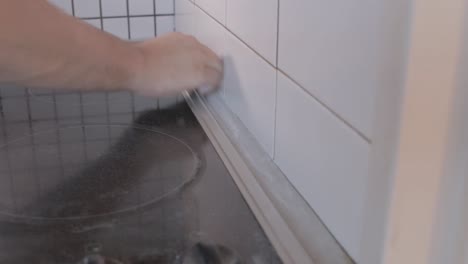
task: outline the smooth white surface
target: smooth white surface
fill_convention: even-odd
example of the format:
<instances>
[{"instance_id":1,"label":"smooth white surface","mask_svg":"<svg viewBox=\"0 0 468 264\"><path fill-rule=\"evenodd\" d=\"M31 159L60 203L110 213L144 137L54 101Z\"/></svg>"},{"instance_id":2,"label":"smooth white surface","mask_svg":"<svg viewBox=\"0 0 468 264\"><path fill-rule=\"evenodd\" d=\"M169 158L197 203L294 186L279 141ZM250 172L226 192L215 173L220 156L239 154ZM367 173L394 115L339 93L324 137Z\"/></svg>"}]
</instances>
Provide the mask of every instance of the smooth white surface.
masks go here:
<instances>
[{"instance_id":1,"label":"smooth white surface","mask_svg":"<svg viewBox=\"0 0 468 264\"><path fill-rule=\"evenodd\" d=\"M196 8L190 1L186 0L176 0L176 8L175 25L176 31L191 35L193 35L195 31L195 14Z\"/></svg>"},{"instance_id":2,"label":"smooth white surface","mask_svg":"<svg viewBox=\"0 0 468 264\"><path fill-rule=\"evenodd\" d=\"M127 7L126 0L101 0L102 2L102 9L103 16L123 16L127 15Z\"/></svg>"},{"instance_id":3,"label":"smooth white surface","mask_svg":"<svg viewBox=\"0 0 468 264\"><path fill-rule=\"evenodd\" d=\"M361 138L285 76L278 73L278 93L276 143L275 161L324 222L338 240L356 261L359 253L363 207L370 145Z\"/></svg>"},{"instance_id":4,"label":"smooth white surface","mask_svg":"<svg viewBox=\"0 0 468 264\"><path fill-rule=\"evenodd\" d=\"M380 30L388 21L398 21L398 16L388 16L382 13L385 6L384 2L368 0L362 1L355 0L347 1L290 0L281 2L280 9L279 48L279 68L298 82L310 92L353 126L370 138L374 108L375 93L382 81L378 77L381 72L389 69L383 67L385 60L381 57L387 52L385 43L386 37L379 36Z\"/></svg>"},{"instance_id":5,"label":"smooth white surface","mask_svg":"<svg viewBox=\"0 0 468 264\"><path fill-rule=\"evenodd\" d=\"M195 6L194 15L194 22L195 28L193 33L198 39L202 43L207 46L220 56L224 56L226 52L226 29L221 25L196 7Z\"/></svg>"},{"instance_id":6,"label":"smooth white surface","mask_svg":"<svg viewBox=\"0 0 468 264\"><path fill-rule=\"evenodd\" d=\"M217 20L223 24L225 24L226 18L226 0L196 0L192 1L194 2L209 14Z\"/></svg>"},{"instance_id":7,"label":"smooth white surface","mask_svg":"<svg viewBox=\"0 0 468 264\"><path fill-rule=\"evenodd\" d=\"M261 55L269 61L272 65L276 65L277 42L278 8L278 0L227 0L226 23L227 27L231 30L245 42Z\"/></svg>"},{"instance_id":8,"label":"smooth white surface","mask_svg":"<svg viewBox=\"0 0 468 264\"><path fill-rule=\"evenodd\" d=\"M101 20L99 19L87 19L83 20L83 21L99 29L103 29L101 27Z\"/></svg>"},{"instance_id":9,"label":"smooth white surface","mask_svg":"<svg viewBox=\"0 0 468 264\"><path fill-rule=\"evenodd\" d=\"M129 9L130 15L147 15L154 14L154 5L153 0L129 0Z\"/></svg>"},{"instance_id":10,"label":"smooth white surface","mask_svg":"<svg viewBox=\"0 0 468 264\"><path fill-rule=\"evenodd\" d=\"M276 70L262 59L235 37L226 32L226 50L224 87L225 91L225 100L235 114L237 114L242 121L259 142L267 153L271 156L273 156L274 142L275 105L276 83Z\"/></svg>"},{"instance_id":11,"label":"smooth white surface","mask_svg":"<svg viewBox=\"0 0 468 264\"><path fill-rule=\"evenodd\" d=\"M108 94L108 98L107 98L109 102L116 102L114 103L109 104L109 113L112 114L124 114L131 113L132 111L132 97L130 93L128 92L114 92Z\"/></svg>"},{"instance_id":12,"label":"smooth white surface","mask_svg":"<svg viewBox=\"0 0 468 264\"><path fill-rule=\"evenodd\" d=\"M47 0L51 3L58 7L64 11L69 14L72 14L72 5L70 0Z\"/></svg>"},{"instance_id":13,"label":"smooth white surface","mask_svg":"<svg viewBox=\"0 0 468 264\"><path fill-rule=\"evenodd\" d=\"M155 0L156 8L156 14L174 14L174 0Z\"/></svg>"},{"instance_id":14,"label":"smooth white surface","mask_svg":"<svg viewBox=\"0 0 468 264\"><path fill-rule=\"evenodd\" d=\"M110 18L108 19L104 19L103 21L104 31L105 31L123 39L128 39L128 22L126 18Z\"/></svg>"},{"instance_id":15,"label":"smooth white surface","mask_svg":"<svg viewBox=\"0 0 468 264\"><path fill-rule=\"evenodd\" d=\"M175 24L173 16L164 16L160 17L156 17L156 32L158 36L160 36L174 31Z\"/></svg>"},{"instance_id":16,"label":"smooth white surface","mask_svg":"<svg viewBox=\"0 0 468 264\"><path fill-rule=\"evenodd\" d=\"M132 17L134 18L130 18L130 25L131 39L136 40L140 40L147 39L151 38L155 36L155 21L153 17Z\"/></svg>"},{"instance_id":17,"label":"smooth white surface","mask_svg":"<svg viewBox=\"0 0 468 264\"><path fill-rule=\"evenodd\" d=\"M10 98L7 100L2 100L2 110L6 116L7 120L16 120L20 121L21 120L23 121L28 120L28 111L26 102L22 102L21 99L14 98Z\"/></svg>"},{"instance_id":18,"label":"smooth white surface","mask_svg":"<svg viewBox=\"0 0 468 264\"><path fill-rule=\"evenodd\" d=\"M99 1L97 0L79 0L74 2L75 12L75 16L80 17L98 17L100 16L100 12Z\"/></svg>"},{"instance_id":19,"label":"smooth white surface","mask_svg":"<svg viewBox=\"0 0 468 264\"><path fill-rule=\"evenodd\" d=\"M57 115L59 118L66 117L71 117L80 116L81 112L80 102L80 98L79 94L64 94L62 95L55 95L55 97L57 108Z\"/></svg>"}]
</instances>

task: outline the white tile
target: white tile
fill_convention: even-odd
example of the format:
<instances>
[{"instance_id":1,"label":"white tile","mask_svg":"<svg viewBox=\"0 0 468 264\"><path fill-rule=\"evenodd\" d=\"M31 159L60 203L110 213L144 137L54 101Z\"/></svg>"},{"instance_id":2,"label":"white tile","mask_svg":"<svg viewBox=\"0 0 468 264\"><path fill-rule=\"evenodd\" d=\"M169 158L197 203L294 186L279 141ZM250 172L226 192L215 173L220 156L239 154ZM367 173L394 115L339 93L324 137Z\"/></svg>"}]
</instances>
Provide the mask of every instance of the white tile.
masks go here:
<instances>
[{"instance_id":1,"label":"white tile","mask_svg":"<svg viewBox=\"0 0 468 264\"><path fill-rule=\"evenodd\" d=\"M171 107L177 104L177 98L175 97L162 97L158 99L158 108L161 109L166 109Z\"/></svg>"},{"instance_id":2,"label":"white tile","mask_svg":"<svg viewBox=\"0 0 468 264\"><path fill-rule=\"evenodd\" d=\"M130 18L130 25L131 39L134 40L143 40L147 39L152 38L155 36L155 22L154 17L132 17L134 18Z\"/></svg>"},{"instance_id":3,"label":"white tile","mask_svg":"<svg viewBox=\"0 0 468 264\"><path fill-rule=\"evenodd\" d=\"M57 95L56 98L57 110L57 114L59 118L68 117L78 117L81 115L80 96L79 94L69 94L67 95Z\"/></svg>"},{"instance_id":4,"label":"white tile","mask_svg":"<svg viewBox=\"0 0 468 264\"><path fill-rule=\"evenodd\" d=\"M5 127L2 127L2 130L5 129L6 134L10 140L11 139L21 138L21 140L17 142L9 142L10 147L21 146L27 145L31 143L31 136L30 138L31 131L29 126L29 122L19 122L15 123L11 123L5 124Z\"/></svg>"},{"instance_id":5,"label":"white tile","mask_svg":"<svg viewBox=\"0 0 468 264\"><path fill-rule=\"evenodd\" d=\"M83 108L84 115L89 116L103 115L107 113L107 106L108 102L106 99L106 95L102 93L85 93L87 94L83 94L82 98Z\"/></svg>"},{"instance_id":6,"label":"white tile","mask_svg":"<svg viewBox=\"0 0 468 264\"><path fill-rule=\"evenodd\" d=\"M193 35L195 31L195 15L197 10L193 3L187 0L177 0L175 5L176 9L175 13L175 29L179 32L185 33L186 34Z\"/></svg>"},{"instance_id":7,"label":"white tile","mask_svg":"<svg viewBox=\"0 0 468 264\"><path fill-rule=\"evenodd\" d=\"M109 112L112 113L131 113L132 111L132 101L131 94L127 92L115 92L113 93L109 93L108 97L109 105Z\"/></svg>"},{"instance_id":8,"label":"white tile","mask_svg":"<svg viewBox=\"0 0 468 264\"><path fill-rule=\"evenodd\" d=\"M272 64L276 65L278 21L278 0L258 0L254 1L250 0L227 0L227 16L226 21L227 27Z\"/></svg>"},{"instance_id":9,"label":"white tile","mask_svg":"<svg viewBox=\"0 0 468 264\"><path fill-rule=\"evenodd\" d=\"M99 125L107 124L108 122L107 114L106 112L105 105L101 105L103 106L99 106L98 111L88 111L89 106L86 106L85 110L84 122L86 125L101 124ZM101 111L101 113L97 112L100 111ZM98 107L97 105L96 108Z\"/></svg>"},{"instance_id":10,"label":"white tile","mask_svg":"<svg viewBox=\"0 0 468 264\"><path fill-rule=\"evenodd\" d=\"M28 113L27 104L25 100L21 98L7 98L2 100L2 109L6 120L28 120Z\"/></svg>"},{"instance_id":11,"label":"white tile","mask_svg":"<svg viewBox=\"0 0 468 264\"><path fill-rule=\"evenodd\" d=\"M63 142L60 146L61 159L61 163L65 165L68 167L73 164L83 164L85 161L85 153L84 146L83 142L63 143ZM80 130L82 131L81 127Z\"/></svg>"},{"instance_id":12,"label":"white tile","mask_svg":"<svg viewBox=\"0 0 468 264\"><path fill-rule=\"evenodd\" d=\"M98 126L88 125L89 126L85 126L85 134L86 140L90 141L95 140L104 140L108 138L108 132L107 127L102 126Z\"/></svg>"},{"instance_id":13,"label":"white tile","mask_svg":"<svg viewBox=\"0 0 468 264\"><path fill-rule=\"evenodd\" d=\"M287 77L278 73L278 94L275 161L331 231L352 257L356 259L360 249L361 229L366 188L365 181L368 172L369 144L327 110Z\"/></svg>"},{"instance_id":14,"label":"white tile","mask_svg":"<svg viewBox=\"0 0 468 264\"><path fill-rule=\"evenodd\" d=\"M54 120L52 121L48 120L50 121L36 121L32 123L34 134L33 136L35 144L39 145L50 144L55 144L58 140L58 138L55 132L51 132L51 128L56 128L58 123Z\"/></svg>"},{"instance_id":15,"label":"white tile","mask_svg":"<svg viewBox=\"0 0 468 264\"><path fill-rule=\"evenodd\" d=\"M88 160L94 161L108 153L110 148L109 144L106 139L105 141L98 141L86 144L85 149L86 156Z\"/></svg>"},{"instance_id":16,"label":"white tile","mask_svg":"<svg viewBox=\"0 0 468 264\"><path fill-rule=\"evenodd\" d=\"M131 15L147 15L154 14L154 5L153 0L129 0L130 14Z\"/></svg>"},{"instance_id":17,"label":"white tile","mask_svg":"<svg viewBox=\"0 0 468 264\"><path fill-rule=\"evenodd\" d=\"M127 15L127 1L125 0L101 0L102 2L102 9L103 16L122 16Z\"/></svg>"},{"instance_id":18,"label":"white tile","mask_svg":"<svg viewBox=\"0 0 468 264\"><path fill-rule=\"evenodd\" d=\"M228 0L194 0L194 2L209 14L215 18L217 20L223 24L225 24L226 20L226 1ZM239 0L234 0L237 1Z\"/></svg>"},{"instance_id":19,"label":"white tile","mask_svg":"<svg viewBox=\"0 0 468 264\"><path fill-rule=\"evenodd\" d=\"M75 15L78 17L100 17L100 11L99 0L76 0L78 1L74 1L75 11Z\"/></svg>"},{"instance_id":20,"label":"white tile","mask_svg":"<svg viewBox=\"0 0 468 264\"><path fill-rule=\"evenodd\" d=\"M225 76L224 80L225 98L227 103L231 109L242 121L263 147L268 154L273 155L273 149L275 114L276 76L276 70L236 38L227 32L226 43Z\"/></svg>"},{"instance_id":21,"label":"white tile","mask_svg":"<svg viewBox=\"0 0 468 264\"><path fill-rule=\"evenodd\" d=\"M194 21L192 22L195 26L193 31L193 35L197 37L200 42L207 46L220 56L224 56L226 51L226 29L220 24L212 18L203 12L198 9L196 9L194 13Z\"/></svg>"},{"instance_id":22,"label":"white tile","mask_svg":"<svg viewBox=\"0 0 468 264\"><path fill-rule=\"evenodd\" d=\"M387 24L393 24L384 15L380 16L385 5L380 2L340 1L292 0L281 2L280 8L279 53L279 67L342 117L367 136L371 137L371 132L375 94L377 88L381 86L379 74L387 70L382 68L386 61L381 59L386 52L384 42L388 39L378 37L379 31L385 30Z\"/></svg>"},{"instance_id":23,"label":"white tile","mask_svg":"<svg viewBox=\"0 0 468 264\"><path fill-rule=\"evenodd\" d=\"M158 36L159 36L172 32L174 32L175 23L174 18L174 16L161 16L156 18L156 31Z\"/></svg>"},{"instance_id":24,"label":"white tile","mask_svg":"<svg viewBox=\"0 0 468 264\"><path fill-rule=\"evenodd\" d=\"M156 14L174 14L174 0L155 0L156 8Z\"/></svg>"},{"instance_id":25,"label":"white tile","mask_svg":"<svg viewBox=\"0 0 468 264\"><path fill-rule=\"evenodd\" d=\"M29 104L31 117L33 120L42 119L54 119L55 117L55 110L53 102L53 97L51 96L41 96L37 98L39 100L30 100Z\"/></svg>"},{"instance_id":26,"label":"white tile","mask_svg":"<svg viewBox=\"0 0 468 264\"><path fill-rule=\"evenodd\" d=\"M126 18L111 18L109 19L104 19L103 22L104 30L114 35L123 39L128 39L128 22Z\"/></svg>"},{"instance_id":27,"label":"white tile","mask_svg":"<svg viewBox=\"0 0 468 264\"><path fill-rule=\"evenodd\" d=\"M72 14L72 1L70 0L49 0L49 2L53 4L62 10L69 14Z\"/></svg>"},{"instance_id":28,"label":"white tile","mask_svg":"<svg viewBox=\"0 0 468 264\"><path fill-rule=\"evenodd\" d=\"M4 87L0 87L0 95L4 98L18 96L24 96L27 91L25 91L25 89L17 87L3 86Z\"/></svg>"},{"instance_id":29,"label":"white tile","mask_svg":"<svg viewBox=\"0 0 468 264\"><path fill-rule=\"evenodd\" d=\"M135 96L134 101L135 107L135 111L139 112L147 110L152 110L157 109L158 105L158 100L154 98L139 96Z\"/></svg>"},{"instance_id":30,"label":"white tile","mask_svg":"<svg viewBox=\"0 0 468 264\"><path fill-rule=\"evenodd\" d=\"M47 167L49 168L62 165L59 160L63 157L59 155L58 146L56 145L42 145L40 146L35 146L34 149L35 163L42 167Z\"/></svg>"},{"instance_id":31,"label":"white tile","mask_svg":"<svg viewBox=\"0 0 468 264\"><path fill-rule=\"evenodd\" d=\"M33 156L32 148L30 146L26 146L23 148L10 148L8 152L9 160L11 168L12 169L24 169L26 163L27 164L33 164L34 161ZM12 178L16 178L16 176Z\"/></svg>"},{"instance_id":32,"label":"white tile","mask_svg":"<svg viewBox=\"0 0 468 264\"><path fill-rule=\"evenodd\" d=\"M128 124L132 122L133 120L133 115L131 114L113 114L111 115L110 116L110 122L113 123Z\"/></svg>"},{"instance_id":33,"label":"white tile","mask_svg":"<svg viewBox=\"0 0 468 264\"><path fill-rule=\"evenodd\" d=\"M83 21L89 24L98 29L102 29L101 26L101 20L99 19L84 19Z\"/></svg>"},{"instance_id":34,"label":"white tile","mask_svg":"<svg viewBox=\"0 0 468 264\"><path fill-rule=\"evenodd\" d=\"M60 129L59 132L59 138L62 144L63 143L73 143L78 144L83 142L85 135L83 130L82 127L81 127L75 126L77 127L64 128Z\"/></svg>"}]
</instances>

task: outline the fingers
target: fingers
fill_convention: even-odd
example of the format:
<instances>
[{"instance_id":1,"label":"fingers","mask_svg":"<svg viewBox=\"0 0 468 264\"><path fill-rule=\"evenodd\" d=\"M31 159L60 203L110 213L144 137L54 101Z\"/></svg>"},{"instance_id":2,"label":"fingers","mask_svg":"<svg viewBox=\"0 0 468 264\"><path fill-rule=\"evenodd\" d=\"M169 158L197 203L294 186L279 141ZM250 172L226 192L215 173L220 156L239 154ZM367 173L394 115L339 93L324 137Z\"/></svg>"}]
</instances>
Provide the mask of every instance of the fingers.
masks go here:
<instances>
[{"instance_id":1,"label":"fingers","mask_svg":"<svg viewBox=\"0 0 468 264\"><path fill-rule=\"evenodd\" d=\"M220 86L223 75L223 62L214 52L200 42L194 37L178 33L172 33L138 45L142 50L146 51L146 58L145 68L140 71L137 89L147 93L159 96L163 94L175 94L185 90L191 90L196 88L203 92L209 92Z\"/></svg>"},{"instance_id":2,"label":"fingers","mask_svg":"<svg viewBox=\"0 0 468 264\"><path fill-rule=\"evenodd\" d=\"M198 90L203 93L209 92L220 86L222 80L223 74L223 62L212 50L200 43L200 47L202 51L205 62L204 60L205 67L204 65L204 82L202 88Z\"/></svg>"},{"instance_id":3,"label":"fingers","mask_svg":"<svg viewBox=\"0 0 468 264\"><path fill-rule=\"evenodd\" d=\"M207 57L207 62L208 66L221 72L223 71L223 65L222 61L212 50L205 46L201 44L200 43L202 50L203 54Z\"/></svg>"},{"instance_id":4,"label":"fingers","mask_svg":"<svg viewBox=\"0 0 468 264\"><path fill-rule=\"evenodd\" d=\"M202 91L200 92L205 93L210 92L214 90L220 86L222 79L222 72L218 71L218 70L211 67L207 67L205 68L204 77L205 80L202 86Z\"/></svg>"}]
</instances>

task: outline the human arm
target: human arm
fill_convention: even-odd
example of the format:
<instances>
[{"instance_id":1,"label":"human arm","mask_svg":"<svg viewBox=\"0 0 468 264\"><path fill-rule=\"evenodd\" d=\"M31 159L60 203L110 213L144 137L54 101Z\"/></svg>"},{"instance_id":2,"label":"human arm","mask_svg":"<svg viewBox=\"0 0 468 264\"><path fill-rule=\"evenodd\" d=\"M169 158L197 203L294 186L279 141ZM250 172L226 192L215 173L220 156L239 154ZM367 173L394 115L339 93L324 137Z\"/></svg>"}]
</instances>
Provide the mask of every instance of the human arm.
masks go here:
<instances>
[{"instance_id":1,"label":"human arm","mask_svg":"<svg viewBox=\"0 0 468 264\"><path fill-rule=\"evenodd\" d=\"M0 0L0 84L7 84L32 88L45 88L79 90L99 90L103 91L122 90L130 90L144 94L157 96L168 95L203 86L215 87L220 81L222 73L222 63L215 54L192 37L177 33L170 34L156 39L136 44L116 38L62 12L44 0Z\"/></svg>"}]
</instances>

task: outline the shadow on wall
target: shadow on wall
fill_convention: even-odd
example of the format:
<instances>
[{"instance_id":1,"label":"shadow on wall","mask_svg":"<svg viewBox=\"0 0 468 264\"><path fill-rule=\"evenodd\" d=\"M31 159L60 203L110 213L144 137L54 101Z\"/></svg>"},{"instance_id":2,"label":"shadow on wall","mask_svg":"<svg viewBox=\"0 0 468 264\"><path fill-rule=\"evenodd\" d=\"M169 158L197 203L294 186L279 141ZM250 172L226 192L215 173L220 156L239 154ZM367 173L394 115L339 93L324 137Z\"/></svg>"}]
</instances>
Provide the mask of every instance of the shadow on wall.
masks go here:
<instances>
[{"instance_id":1,"label":"shadow on wall","mask_svg":"<svg viewBox=\"0 0 468 264\"><path fill-rule=\"evenodd\" d=\"M243 89L243 85L241 82L240 73L238 68L240 65L236 64L235 59L231 56L223 56L224 68L224 76L221 91L220 91L223 97L224 102L228 105L235 114L239 116L245 112L249 113L248 109L242 109L241 106L247 107L248 103L246 100L246 95Z\"/></svg>"}]
</instances>

